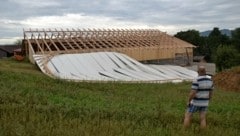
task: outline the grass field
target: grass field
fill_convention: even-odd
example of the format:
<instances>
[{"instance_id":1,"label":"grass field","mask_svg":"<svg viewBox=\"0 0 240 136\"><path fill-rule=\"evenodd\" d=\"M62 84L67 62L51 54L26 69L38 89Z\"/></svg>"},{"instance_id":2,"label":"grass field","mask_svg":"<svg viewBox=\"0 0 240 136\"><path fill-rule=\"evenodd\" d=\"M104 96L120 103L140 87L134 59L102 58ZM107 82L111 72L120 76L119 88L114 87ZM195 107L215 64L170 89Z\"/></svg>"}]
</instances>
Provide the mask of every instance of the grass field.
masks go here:
<instances>
[{"instance_id":1,"label":"grass field","mask_svg":"<svg viewBox=\"0 0 240 136\"><path fill-rule=\"evenodd\" d=\"M24 136L73 136L77 135L106 136L124 135L137 136L162 136L203 135L226 136L236 136L240 135L240 93L234 92L227 92L216 89L210 105L207 117L208 124L208 128L202 131L199 131L198 114L194 115L192 126L186 130L182 129L182 125L186 102L191 83L186 82L178 84L173 84L169 83L163 84L138 84L116 83L101 83L69 82L56 79L52 79L42 74L36 66L26 62L18 62L12 59L4 59L0 61L0 136L13 136L17 135Z\"/></svg>"}]
</instances>

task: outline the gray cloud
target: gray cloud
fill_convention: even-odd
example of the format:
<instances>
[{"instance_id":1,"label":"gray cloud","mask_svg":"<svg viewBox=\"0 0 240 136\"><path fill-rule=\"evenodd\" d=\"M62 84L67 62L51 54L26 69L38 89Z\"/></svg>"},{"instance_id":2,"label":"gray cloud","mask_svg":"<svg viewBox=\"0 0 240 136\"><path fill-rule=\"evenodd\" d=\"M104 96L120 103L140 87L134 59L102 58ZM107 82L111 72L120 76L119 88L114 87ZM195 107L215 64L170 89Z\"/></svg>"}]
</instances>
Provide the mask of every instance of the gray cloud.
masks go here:
<instances>
[{"instance_id":1,"label":"gray cloud","mask_svg":"<svg viewBox=\"0 0 240 136\"><path fill-rule=\"evenodd\" d=\"M240 13L240 2L237 0L211 0L213 1L205 0L127 0L96 0L94 1L78 0L7 0L1 0L0 11L0 38L15 36L22 36L22 29L26 27L54 27L54 24L62 28L79 26L86 27L93 27L100 26L105 27L104 23L111 23L111 27L126 27L127 24L130 27L144 27L142 26L157 28L167 32L173 34L181 30L194 29L202 31L211 29L214 27L234 29L234 28L239 27ZM39 18L42 24L37 24ZM101 20L102 17L105 20ZM66 19L70 19L67 22Z\"/></svg>"}]
</instances>

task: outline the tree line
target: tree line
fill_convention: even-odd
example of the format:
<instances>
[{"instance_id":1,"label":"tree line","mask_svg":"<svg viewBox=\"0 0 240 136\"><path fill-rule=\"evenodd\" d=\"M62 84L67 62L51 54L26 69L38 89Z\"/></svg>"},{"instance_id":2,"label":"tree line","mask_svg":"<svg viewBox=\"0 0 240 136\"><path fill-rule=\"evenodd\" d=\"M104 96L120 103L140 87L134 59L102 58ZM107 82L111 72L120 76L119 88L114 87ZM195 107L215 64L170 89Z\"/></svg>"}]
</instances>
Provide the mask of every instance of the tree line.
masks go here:
<instances>
[{"instance_id":1,"label":"tree line","mask_svg":"<svg viewBox=\"0 0 240 136\"><path fill-rule=\"evenodd\" d=\"M225 69L228 69L235 66L240 65L240 28L237 28L231 31L231 37L221 33L221 32L218 27L214 27L210 34L207 36L200 36L200 32L196 30L190 30L178 32L178 33L174 35L174 36L190 43L198 47L194 49L194 56L204 56L204 57L207 62L211 62L216 64L218 70L221 71Z\"/></svg>"}]
</instances>

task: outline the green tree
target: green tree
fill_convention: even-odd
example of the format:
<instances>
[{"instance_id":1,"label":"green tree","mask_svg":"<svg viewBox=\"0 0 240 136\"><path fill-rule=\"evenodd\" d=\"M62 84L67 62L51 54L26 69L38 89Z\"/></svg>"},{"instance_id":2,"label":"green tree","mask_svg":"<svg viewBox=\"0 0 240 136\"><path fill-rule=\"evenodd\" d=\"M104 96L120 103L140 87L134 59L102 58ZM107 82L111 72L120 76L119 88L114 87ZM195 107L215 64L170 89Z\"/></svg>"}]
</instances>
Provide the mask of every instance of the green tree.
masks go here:
<instances>
[{"instance_id":1,"label":"green tree","mask_svg":"<svg viewBox=\"0 0 240 136\"><path fill-rule=\"evenodd\" d=\"M215 53L216 55L216 51L218 47L218 46L223 45L228 45L230 44L230 40L228 36L221 34L221 32L218 27L214 27L210 34L209 35L207 39L207 46L209 46L209 54L211 55L210 60L211 61L215 60L214 59Z\"/></svg>"},{"instance_id":2,"label":"green tree","mask_svg":"<svg viewBox=\"0 0 240 136\"><path fill-rule=\"evenodd\" d=\"M236 28L236 29L232 31L232 43L239 52L240 52L240 28Z\"/></svg>"},{"instance_id":3,"label":"green tree","mask_svg":"<svg viewBox=\"0 0 240 136\"><path fill-rule=\"evenodd\" d=\"M198 55L202 53L201 48L199 48L201 43L201 39L199 31L195 30L186 30L188 31L183 31L176 33L178 34L173 35L178 38L188 42L196 46L198 47L194 49L194 55Z\"/></svg>"},{"instance_id":4,"label":"green tree","mask_svg":"<svg viewBox=\"0 0 240 136\"><path fill-rule=\"evenodd\" d=\"M199 46L200 35L199 31L195 30L186 30L188 31L183 31L179 32L176 34L174 36L190 43L197 46L198 44Z\"/></svg>"},{"instance_id":5,"label":"green tree","mask_svg":"<svg viewBox=\"0 0 240 136\"><path fill-rule=\"evenodd\" d=\"M14 44L20 46L22 45L22 41L23 40L19 39L15 41Z\"/></svg>"},{"instance_id":6,"label":"green tree","mask_svg":"<svg viewBox=\"0 0 240 136\"><path fill-rule=\"evenodd\" d=\"M216 51L215 62L217 67L219 71L223 71L221 70L227 69L240 64L239 60L240 58L238 54L236 49L235 49L231 46L221 45L220 47L219 45Z\"/></svg>"},{"instance_id":7,"label":"green tree","mask_svg":"<svg viewBox=\"0 0 240 136\"><path fill-rule=\"evenodd\" d=\"M212 32L209 34L208 39L208 45L210 48L210 54L214 55L217 48L221 43L221 33L219 29L220 28L214 27L216 28L213 28Z\"/></svg>"},{"instance_id":8,"label":"green tree","mask_svg":"<svg viewBox=\"0 0 240 136\"><path fill-rule=\"evenodd\" d=\"M204 57L207 62L211 61L211 49L208 43L208 37L200 37L200 44L198 48L195 49L198 50L199 54L200 55L206 56Z\"/></svg>"}]
</instances>

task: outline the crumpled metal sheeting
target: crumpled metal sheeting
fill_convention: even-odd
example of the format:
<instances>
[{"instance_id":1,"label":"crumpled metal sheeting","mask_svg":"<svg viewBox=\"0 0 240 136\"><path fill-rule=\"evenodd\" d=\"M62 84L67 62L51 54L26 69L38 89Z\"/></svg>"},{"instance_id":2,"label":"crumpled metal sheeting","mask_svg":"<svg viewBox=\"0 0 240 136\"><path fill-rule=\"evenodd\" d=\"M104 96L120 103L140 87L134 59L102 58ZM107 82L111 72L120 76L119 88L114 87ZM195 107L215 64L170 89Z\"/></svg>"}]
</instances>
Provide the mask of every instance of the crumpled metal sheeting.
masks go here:
<instances>
[{"instance_id":1,"label":"crumpled metal sheeting","mask_svg":"<svg viewBox=\"0 0 240 136\"><path fill-rule=\"evenodd\" d=\"M38 55L33 56L38 66L39 66L43 73L53 77L58 78L77 81L111 81L134 82L154 82L158 83L169 82L181 82L185 80L190 81L188 80L192 80L197 76L197 72L189 70L183 67L178 66L166 65L145 65L131 58L124 54L113 52L95 52L91 53L71 54L62 54L54 56L48 57L50 56Z\"/></svg>"}]
</instances>

